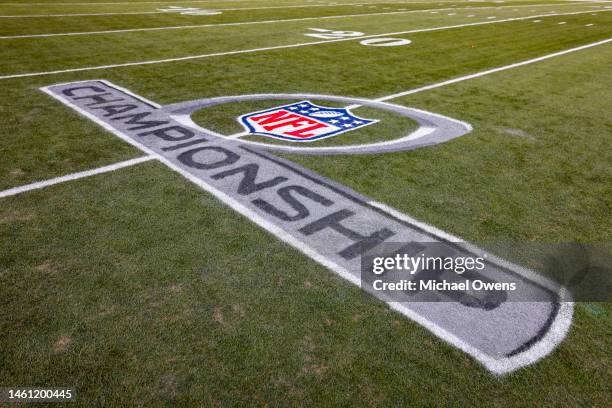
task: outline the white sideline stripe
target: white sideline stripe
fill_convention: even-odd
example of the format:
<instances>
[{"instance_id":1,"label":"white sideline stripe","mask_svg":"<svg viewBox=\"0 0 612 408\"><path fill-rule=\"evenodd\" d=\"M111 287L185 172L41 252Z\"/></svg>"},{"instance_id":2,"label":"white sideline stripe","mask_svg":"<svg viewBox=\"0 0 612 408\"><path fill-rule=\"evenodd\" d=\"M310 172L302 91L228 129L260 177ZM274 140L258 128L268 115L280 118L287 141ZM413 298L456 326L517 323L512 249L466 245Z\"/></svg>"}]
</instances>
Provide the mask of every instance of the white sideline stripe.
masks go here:
<instances>
[{"instance_id":1,"label":"white sideline stripe","mask_svg":"<svg viewBox=\"0 0 612 408\"><path fill-rule=\"evenodd\" d=\"M525 20L542 17L548 17L574 15L589 13L591 11L582 11L578 12L538 15L522 17L462 24L397 32L371 35L339 39L310 42L266 47L251 49L205 54L165 59L134 62L77 68L40 72L35 72L0 76L0 80L28 77L60 74L64 73L111 69L115 68L166 63L208 58L220 56L226 56L282 49L295 48L316 45L349 41L414 33L428 32L475 26Z\"/></svg>"},{"instance_id":2,"label":"white sideline stripe","mask_svg":"<svg viewBox=\"0 0 612 408\"><path fill-rule=\"evenodd\" d=\"M499 9L507 8L528 7L551 7L555 5L560 6L584 5L584 2L569 2L561 4L542 4L528 5L506 6L497 7L493 6L474 7L470 6L457 8L458 7L446 8L410 10L399 10L395 12L391 12L371 13L366 15L391 14L440 11L459 10ZM148 12L119 12L97 13L60 14L45 14L23 15L0 15L0 18L36 18L59 17L94 16L134 15L145 14L165 14L169 15L174 14L169 12L154 11ZM212 9L209 11L228 11L251 10L256 10L272 8L288 8L297 6L290 6L286 7L281 6L254 8ZM355 3L349 5L370 4L376 4L374 3ZM309 6L298 6L301 7L311 7ZM320 5L328 7L330 5ZM300 19L294 19L297 21Z\"/></svg>"},{"instance_id":3,"label":"white sideline stripe","mask_svg":"<svg viewBox=\"0 0 612 408\"><path fill-rule=\"evenodd\" d=\"M338 19L367 16L388 15L430 12L433 9L419 10L371 13L364 13L344 15L306 17L286 19L238 22L220 23L192 25L155 27L143 28L123 29L81 32L56 33L40 34L32 34L5 36L0 36L0 39L13 39L38 38L68 36L79 36L120 33L135 32L160 31L165 30L191 29L231 26L278 23L330 19ZM474 8L470 8L470 10L476 10L497 8L499 7L478 7ZM434 9L437 10L458 10L455 8L450 9ZM574 5L574 3L568 3L568 5ZM548 5L539 5L542 6L550 6ZM528 7L535 7L530 5ZM6 16L0 16L1 18Z\"/></svg>"},{"instance_id":4,"label":"white sideline stripe","mask_svg":"<svg viewBox=\"0 0 612 408\"><path fill-rule=\"evenodd\" d=\"M138 164L155 159L156 157L148 156L141 157L93 169L75 173L43 181L33 183L17 187L2 191L0 191L0 198L8 197L30 191L45 188L54 185L70 181L84 178L113 171Z\"/></svg>"}]
</instances>

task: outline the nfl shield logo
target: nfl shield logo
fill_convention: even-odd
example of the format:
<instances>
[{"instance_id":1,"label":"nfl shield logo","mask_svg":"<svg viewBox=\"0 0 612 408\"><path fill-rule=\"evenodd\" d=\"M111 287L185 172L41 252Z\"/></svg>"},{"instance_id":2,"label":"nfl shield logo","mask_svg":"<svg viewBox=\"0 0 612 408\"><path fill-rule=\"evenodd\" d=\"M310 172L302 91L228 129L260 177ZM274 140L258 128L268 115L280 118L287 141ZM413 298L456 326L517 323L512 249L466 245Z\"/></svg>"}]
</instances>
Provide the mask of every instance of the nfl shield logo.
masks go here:
<instances>
[{"instance_id":1,"label":"nfl shield logo","mask_svg":"<svg viewBox=\"0 0 612 408\"><path fill-rule=\"evenodd\" d=\"M352 114L346 108L334 108L315 105L309 101L303 101L292 104L276 107L262 111L251 113L241 116L239 120L247 130L249 134L267 136L279 139L300 142L308 142L333 136L364 127L377 122L377 120L365 119Z\"/></svg>"}]
</instances>

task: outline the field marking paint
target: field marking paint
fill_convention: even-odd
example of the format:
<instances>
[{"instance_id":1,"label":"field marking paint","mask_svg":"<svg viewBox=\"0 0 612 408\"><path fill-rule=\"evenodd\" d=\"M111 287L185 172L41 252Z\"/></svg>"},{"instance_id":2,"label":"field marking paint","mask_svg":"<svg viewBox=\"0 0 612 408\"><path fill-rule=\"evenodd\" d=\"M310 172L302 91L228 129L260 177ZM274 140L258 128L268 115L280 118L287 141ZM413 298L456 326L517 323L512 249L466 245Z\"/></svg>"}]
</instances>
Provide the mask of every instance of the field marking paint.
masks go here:
<instances>
[{"instance_id":1,"label":"field marking paint","mask_svg":"<svg viewBox=\"0 0 612 408\"><path fill-rule=\"evenodd\" d=\"M527 364L535 362L551 352L565 337L570 326L573 312L573 302L562 302L551 325L537 343L529 349L516 355L500 360L478 349L417 312L398 302L386 302L390 308L422 325L441 339L470 354L494 374L499 375L513 371ZM174 164L167 158L155 152L150 148L133 140L129 142L153 157L212 195L257 225L272 233L278 238L350 282L361 288L361 281L348 270L317 251L272 222L263 217L231 196L184 169ZM128 135L106 123L58 94L54 95L50 88L60 85L52 85L41 89L45 92L117 136L123 140L130 139ZM384 213L396 218L392 209L376 202L370 201L368 205L376 205ZM402 214L405 219L411 218ZM436 230L433 226L430 231Z\"/></svg>"},{"instance_id":2,"label":"field marking paint","mask_svg":"<svg viewBox=\"0 0 612 408\"><path fill-rule=\"evenodd\" d=\"M74 2L52 3L29 3L26 2L22 3L1 3L2 6L8 5L9 6L74 6L119 5L134 5L134 2ZM138 4L172 4L179 3L183 4L190 3L222 3L226 1L222 0L198 0L176 1L169 0L171 1L151 1L135 2ZM268 0L232 0L228 2L251 2L266 1Z\"/></svg>"},{"instance_id":3,"label":"field marking paint","mask_svg":"<svg viewBox=\"0 0 612 408\"><path fill-rule=\"evenodd\" d=\"M16 39L56 37L65 36L79 36L122 33L173 30L206 28L249 25L282 23L289 22L332 19L336 19L373 16L402 14L413 13L420 13L428 10L410 10L412 11L400 12L361 13L359 14L339 15L331 16L319 16L285 19L238 22L189 25L142 28L95 31L83 32L54 33L42 34L31 34L7 36L0 36L0 39Z\"/></svg>"},{"instance_id":4,"label":"field marking paint","mask_svg":"<svg viewBox=\"0 0 612 408\"><path fill-rule=\"evenodd\" d=\"M82 13L60 14L42 14L20 15L0 15L0 18L12 19L27 18L38 18L61 17L72 17L95 16L104 16L127 15L138 15L159 14L163 14L163 12L153 11L148 12L118 12L96 13ZM2 5L0 2L0 6Z\"/></svg>"},{"instance_id":5,"label":"field marking paint","mask_svg":"<svg viewBox=\"0 0 612 408\"><path fill-rule=\"evenodd\" d=\"M374 5L383 3L378 2L370 3L335 3L315 5L297 5L277 6L255 7L238 8L234 8L216 9L222 11L250 10L273 9L299 8L314 7L332 7L353 6ZM424 3L425 4L430 4L433 2L415 2L414 4ZM381 9L391 9L391 7L381 7ZM562 6L566 4L554 4Z\"/></svg>"},{"instance_id":6,"label":"field marking paint","mask_svg":"<svg viewBox=\"0 0 612 408\"><path fill-rule=\"evenodd\" d=\"M130 12L119 12L97 13L49 14L27 15L20 15L0 16L0 18L31 18L54 17L87 16L102 16L119 15L126 14L124 15L144 14L142 15L151 14L172 14L168 10L164 11L157 9L156 11ZM377 4L375 3L347 3L345 4L322 4L300 5L275 6L259 7L231 8L222 8L208 9L204 11L216 12L229 11L238 11L243 10L250 11L254 10L275 9L298 8L323 7L328 7L351 6L361 4ZM0 7L4 4L0 3Z\"/></svg>"},{"instance_id":7,"label":"field marking paint","mask_svg":"<svg viewBox=\"0 0 612 408\"><path fill-rule=\"evenodd\" d=\"M561 51L516 63L483 71L476 73L405 91L373 99L375 101L382 102L397 98L445 86L499 72L535 63L612 42L612 38ZM125 161L102 167L72 174L44 181L13 188L0 192L0 198L18 194L36 189L45 187L76 179L135 165L155 157L147 151L148 156ZM160 105L119 86L113 85L114 87L143 101L157 108L161 107ZM136 147L140 147L131 142L131 139L121 137L111 128L104 124L104 128ZM249 132L242 132L224 137L237 138L247 135ZM102 126L103 123L94 118L90 114L86 116ZM347 109L354 109L361 105L350 105ZM437 235L442 235L442 230L436 230ZM456 239L449 235L447 239L451 240ZM385 204L372 203L373 205L380 206ZM416 223L411 217L410 221ZM255 142L247 142L249 143L258 144ZM214 135L223 136L217 133ZM214 133L207 129L208 132ZM79 113L86 114L86 112Z\"/></svg>"},{"instance_id":8,"label":"field marking paint","mask_svg":"<svg viewBox=\"0 0 612 408\"><path fill-rule=\"evenodd\" d=\"M35 190L44 188L66 182L96 175L110 172L129 167L155 159L151 156L144 156L137 158L120 162L105 166L80 172L70 174L63 176L29 184L2 191L0 191L0 198L8 197Z\"/></svg>"},{"instance_id":9,"label":"field marking paint","mask_svg":"<svg viewBox=\"0 0 612 408\"><path fill-rule=\"evenodd\" d=\"M501 362L491 358L446 330L409 309L401 303L391 301L390 308L420 324L442 339L476 358L491 371L498 375L510 372L517 368L536 362L549 353L565 338L569 330L573 316L573 302L561 302L558 315L547 333L534 347L517 355L515 359ZM322 255L306 246L286 232L218 190L213 188L144 146L135 143L128 138L77 106L71 107L117 136L145 152L147 156L110 166L116 169L129 166L155 158L183 176L256 224L274 234L280 239L355 285L360 286L360 282L355 279L353 275ZM385 100L438 87L488 74L529 64L610 42L612 39L602 41L574 48L502 67L408 91L379 98L379 100ZM397 218L408 222L453 242L464 241L459 238L417 220L381 203L370 200L370 204ZM43 90L66 105L70 104L58 98L43 88ZM75 173L80 174L95 172L100 173L101 168L88 172ZM42 188L52 184L48 182L36 188ZM16 194L27 190L22 188ZM139 98L147 102L144 98Z\"/></svg>"},{"instance_id":10,"label":"field marking paint","mask_svg":"<svg viewBox=\"0 0 612 408\"><path fill-rule=\"evenodd\" d=\"M383 47L408 45L412 43L412 41L408 39L386 38L376 38L374 39L368 39L360 41L360 44L368 46Z\"/></svg>"},{"instance_id":11,"label":"field marking paint","mask_svg":"<svg viewBox=\"0 0 612 408\"><path fill-rule=\"evenodd\" d=\"M170 14L162 11L144 11L142 12L121 12L99 13L58 14L30 14L3 16L0 16L0 18L35 18L58 17L77 17L100 16L132 15L145 14ZM501 9L510 7L512 6L495 7L491 6L479 7L469 7L460 7L427 9L411 10L402 10L378 13L358 14L355 15L372 15L391 14L414 13L421 13L430 12L437 15L437 11L460 10L474 10L497 9ZM515 7L551 7L551 4L526 4L528 5L514 6ZM248 9L222 9L208 10L211 11L227 11L250 10L260 10L258 9ZM568 3L561 6L583 6L585 3Z\"/></svg>"},{"instance_id":12,"label":"field marking paint","mask_svg":"<svg viewBox=\"0 0 612 408\"><path fill-rule=\"evenodd\" d=\"M531 64L583 50L602 45L612 42L612 38L607 39L565 50L538 57L504 66L495 68L464 76L425 86L402 92L374 99L376 101L384 102L385 101L441 87L460 82L511 69Z\"/></svg>"},{"instance_id":13,"label":"field marking paint","mask_svg":"<svg viewBox=\"0 0 612 408\"><path fill-rule=\"evenodd\" d=\"M356 278L338 265L332 262L322 255L311 249L282 229L236 201L221 191L212 187L190 173L174 164L168 159L149 148L141 144L136 142L127 136L83 109L67 101L60 98L48 90L48 88L41 88L41 90L52 97L100 126L104 129L145 153L147 158L156 159L215 197L256 224L272 233L285 242L339 275L353 284L360 285L360 280ZM107 81L100 80L102 82L107 83Z\"/></svg>"},{"instance_id":14,"label":"field marking paint","mask_svg":"<svg viewBox=\"0 0 612 408\"><path fill-rule=\"evenodd\" d=\"M373 99L373 101L382 102L397 98L445 86L499 72L531 64L575 52L612 42L612 38L597 42L549 54L539 57L508 65L487 70L433 84L418 88ZM268 143L245 140L241 140L241 143L262 147L264 148L269 147ZM305 149L303 147L283 146L282 150L288 152L301 152ZM229 136L230 138L237 139L247 135L244 133L238 133ZM345 107L347 109L355 109L363 105L356 104ZM323 147L317 149L322 150L326 149L332 151L337 148L331 147ZM390 142L379 142L380 146Z\"/></svg>"},{"instance_id":15,"label":"field marking paint","mask_svg":"<svg viewBox=\"0 0 612 408\"><path fill-rule=\"evenodd\" d=\"M0 5L17 6L35 6L33 5L42 6L85 6L108 5L123 5L146 4L154 4L173 5L178 3L182 4L201 3L237 3L246 2L253 3L267 1L269 0L187 0L185 1L148 1L126 2L74 2L52 3L2 3ZM447 0L439 2L470 2L470 0L458 1ZM381 4L380 2L366 3L352 3L355 4ZM431 3L425 1L413 2L416 3ZM580 1L578 0L556 0L559 1ZM336 3L340 5L347 3Z\"/></svg>"},{"instance_id":16,"label":"field marking paint","mask_svg":"<svg viewBox=\"0 0 612 408\"><path fill-rule=\"evenodd\" d=\"M158 8L157 11L176 15L199 16L204 16L217 15L222 14L223 11L202 9L190 7L168 6L168 8Z\"/></svg>"},{"instance_id":17,"label":"field marking paint","mask_svg":"<svg viewBox=\"0 0 612 408\"><path fill-rule=\"evenodd\" d=\"M417 129L401 137L384 141L362 144L356 144L341 146L315 147L311 148L301 147L293 147L246 141L242 141L243 144L253 144L262 146L269 152L278 152L282 153L290 150L305 154L323 155L338 154L362 154L367 153L378 154L387 152L404 151L445 142L454 138L462 136L472 131L472 126L468 123L430 112L414 108L402 107L391 105L371 100L352 98L343 98L327 95L299 94L256 94L216 98L215 104L222 104L241 101L279 99L322 100L346 103L356 102L361 106L367 106L391 111L414 120L420 125ZM188 112L173 115L173 119L182 125L208 134L209 130L204 128L194 122ZM253 130L250 126L248 131L232 135L228 137L215 133L215 136L227 139L236 139L242 136L251 135ZM199 109L201 100L188 108L190 109ZM205 103L213 103L211 99Z\"/></svg>"},{"instance_id":18,"label":"field marking paint","mask_svg":"<svg viewBox=\"0 0 612 408\"><path fill-rule=\"evenodd\" d=\"M612 42L612 38L600 41L557 52L504 66L491 69L463 76L413 89L389 95L376 98L371 100L378 102L384 102L393 99L437 88L480 77L499 72L543 61L575 52ZM260 142L241 140L241 143L267 148L270 144ZM283 151L301 151L305 149L301 147L283 146ZM248 135L243 132L227 136L236 139ZM346 107L346 109L355 109L363 105L354 104ZM317 149L326 149L333 150L333 147L319 148ZM381 142L380 144L389 143L387 142Z\"/></svg>"},{"instance_id":19,"label":"field marking paint","mask_svg":"<svg viewBox=\"0 0 612 408\"><path fill-rule=\"evenodd\" d=\"M39 72L34 72L18 74L12 74L0 76L0 80L29 77L51 75L66 73L111 69L125 67L159 64L208 58L222 56L226 56L293 48L349 41L361 40L369 38L374 38L415 33L439 31L443 30L509 22L527 20L535 18L574 15L589 13L589 11L566 13L538 15L505 19L501 20L485 21L438 27L419 29L405 31L339 39L292 44L233 51L212 53L164 59L94 66Z\"/></svg>"},{"instance_id":20,"label":"field marking paint","mask_svg":"<svg viewBox=\"0 0 612 408\"><path fill-rule=\"evenodd\" d=\"M51 14L35 14L13 15L0 15L0 18L34 18L84 16L102 16L125 15L169 14L165 11L143 11L141 12L114 12L92 13L73 13ZM275 6L259 7L229 8L220 8L210 9L207 11L246 11L270 9L304 8L313 7L330 7L353 6L360 6L370 4L381 4L379 3L345 3L341 4L300 5ZM458 10L469 9L492 8L499 9L513 7L550 7L556 5L560 6L575 5L585 5L581 2L570 2L559 4L547 4L525 5L496 7L492 6L486 7L473 7L469 6L465 7L440 8L426 10L428 11L435 10ZM427 2L416 2L413 4L423 3L432 4ZM398 11L406 11L406 9L398 9ZM0 6L5 5L0 3Z\"/></svg>"},{"instance_id":21,"label":"field marking paint","mask_svg":"<svg viewBox=\"0 0 612 408\"><path fill-rule=\"evenodd\" d=\"M97 2L91 3L81 2L79 3L65 2L63 3L1 3L0 6L63 6L68 5L68 6L113 5L134 5L134 2ZM228 2L232 3L237 2L249 2L268 1L266 0L231 0L227 1L221 0L189 0L185 1L158 1L136 2L136 4L174 4L178 3L182 4L193 3L221 3ZM400 1L395 3L412 4L450 3L478 3L473 0L441 0L439 1ZM556 0L559 1L574 1L594 3L604 3L610 1L602 0ZM379 4L386 4L384 0L379 2L369 2L351 3L358 6L360 5ZM348 3L337 3L334 5L345 5ZM483 3L485 0L481 0Z\"/></svg>"},{"instance_id":22,"label":"field marking paint","mask_svg":"<svg viewBox=\"0 0 612 408\"><path fill-rule=\"evenodd\" d=\"M523 352L512 362L505 362L493 361L494 370L485 364L489 369L499 375L515 370L517 364L522 367L535 363L555 349L567 335L572 324L574 302L560 302L560 309L556 318L546 335L533 347ZM448 342L469 354L483 355L480 351L450 333L439 327L429 327L430 322L413 312L400 302L389 303L392 309L411 318ZM378 208L399 219L417 226L433 234L444 238L451 242L466 242L466 240L413 218L383 203L370 201L369 204ZM527 270L531 279L542 279L538 275ZM503 263L508 263L498 257L496 261ZM562 299L566 296L565 292L560 295ZM489 357L483 354L484 359Z\"/></svg>"}]
</instances>

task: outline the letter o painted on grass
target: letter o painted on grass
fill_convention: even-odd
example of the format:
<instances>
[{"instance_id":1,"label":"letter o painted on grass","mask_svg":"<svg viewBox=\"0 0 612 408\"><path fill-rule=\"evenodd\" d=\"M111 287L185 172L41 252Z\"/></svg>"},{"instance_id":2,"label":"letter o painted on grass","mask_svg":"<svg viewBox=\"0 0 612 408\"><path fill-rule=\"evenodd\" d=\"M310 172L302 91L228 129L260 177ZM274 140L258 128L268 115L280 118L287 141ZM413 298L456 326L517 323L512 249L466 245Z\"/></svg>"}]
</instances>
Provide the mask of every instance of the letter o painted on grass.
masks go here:
<instances>
[{"instance_id":1,"label":"letter o painted on grass","mask_svg":"<svg viewBox=\"0 0 612 408\"><path fill-rule=\"evenodd\" d=\"M369 39L361 40L360 44L368 46L377 46L381 47L394 46L399 46L411 44L411 40L406 39L388 38L373 38Z\"/></svg>"},{"instance_id":2,"label":"letter o painted on grass","mask_svg":"<svg viewBox=\"0 0 612 408\"><path fill-rule=\"evenodd\" d=\"M177 160L178 160L185 165L194 168L204 170L210 170L236 163L240 158L240 156L232 151L218 146L209 146L207 147L201 147L188 150L177 156ZM211 163L212 162L199 161L195 159L196 153L212 151L223 154L224 158Z\"/></svg>"}]
</instances>

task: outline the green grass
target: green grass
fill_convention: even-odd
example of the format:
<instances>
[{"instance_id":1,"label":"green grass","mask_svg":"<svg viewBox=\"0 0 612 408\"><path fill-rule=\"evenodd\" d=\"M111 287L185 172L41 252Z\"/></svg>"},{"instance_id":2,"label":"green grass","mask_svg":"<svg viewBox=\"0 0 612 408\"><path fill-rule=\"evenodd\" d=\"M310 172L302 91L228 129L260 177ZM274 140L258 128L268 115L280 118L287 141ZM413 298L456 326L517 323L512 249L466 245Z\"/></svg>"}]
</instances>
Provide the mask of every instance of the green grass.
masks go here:
<instances>
[{"instance_id":1,"label":"green grass","mask_svg":"<svg viewBox=\"0 0 612 408\"><path fill-rule=\"evenodd\" d=\"M332 157L289 156L292 160L425 221L473 241L504 240L547 242L607 242L612 236L612 167L612 150L608 148L612 125L608 112L612 102L612 96L602 84L612 83L612 77L604 62L612 58L612 47L607 46L524 67L399 99L399 103L436 112L466 121L475 128L472 133L443 145L411 152L380 155ZM382 184L379 180L392 180Z\"/></svg>"},{"instance_id":2,"label":"green grass","mask_svg":"<svg viewBox=\"0 0 612 408\"><path fill-rule=\"evenodd\" d=\"M140 400L145 405L183 404L230 405L274 403L280 405L444 405L450 395L454 405L538 406L552 399L559 406L605 406L610 342L611 307L607 304L579 306L571 335L554 354L538 364L501 379L492 376L463 353L444 344L421 327L390 311L387 307L249 223L159 164L145 164L134 168L4 200L1 215L0 233L12 240L2 240L0 286L3 290L0 325L2 384L63 385L76 387L81 405L101 404L117 406Z\"/></svg>"},{"instance_id":3,"label":"green grass","mask_svg":"<svg viewBox=\"0 0 612 408\"><path fill-rule=\"evenodd\" d=\"M173 63L27 78L3 80L4 92L0 97L0 112L5 119L1 131L10 137L0 138L0 153L12 159L0 162L0 188L6 188L111 162L134 151L89 121L77 120L79 116L40 92L37 88L54 83L95 78L105 78L160 103L171 103L204 97L269 92L295 92L367 97L377 97L537 56L606 38L610 31L604 24L612 19L612 13L603 13L596 16L553 17L544 19L546 23L516 22L409 35L414 43L406 47L366 47L354 42L349 42ZM31 58L30 65L53 57L62 60L61 53L43 47L48 40L20 42L3 50L15 54L4 61L24 60L27 52L41 56ZM240 38L250 37L252 30L267 30L259 26L233 29ZM324 61L332 54L335 58L328 64L317 64L304 71L303 60ZM86 42L77 50L91 54L90 50L99 44L90 45ZM88 158L75 161L75 157L89 151ZM163 34L171 38L182 38L177 32ZM591 21L599 21L594 27L583 27ZM139 49L130 55L143 55L143 47ZM336 61L340 61L342 69L334 69ZM420 20L416 18L407 24L418 24ZM568 21L567 25L556 25L560 21ZM113 39L113 48L117 50L117 43ZM505 41L510 34L514 41ZM380 19L376 19L376 25L381 26ZM278 68L281 57L283 69ZM126 43L121 48L134 46ZM280 29L276 26L267 29Z\"/></svg>"},{"instance_id":4,"label":"green grass","mask_svg":"<svg viewBox=\"0 0 612 408\"><path fill-rule=\"evenodd\" d=\"M191 4L179 3L180 6L204 9L219 9L235 8L239 10L226 10L221 14L206 16L193 16L174 13L166 13L146 15L131 15L60 17L32 17L27 20L28 24L23 24L23 19L13 19L3 22L0 32L4 35L14 35L89 31L142 28L259 21L331 16L397 12L441 8L446 10L454 8L467 10L472 7L493 7L503 5L491 2L482 2L477 4L459 3L454 7L449 3L427 5L422 3L407 4L403 3L382 4L373 8L367 7L356 7L356 5L294 8L251 9L253 8L270 6L270 3L254 2L250 3L239 2L235 3L195 3ZM20 9L13 7L3 7L0 2L0 15L36 15L74 13L151 12L168 6L163 4L121 5L111 5L89 6L85 12L82 6L62 7L59 11L57 6L43 6L27 9ZM522 2L528 4L559 4L564 9L563 2L536 1ZM404 19L412 14L403 14ZM278 3L274 1L274 6L279 7ZM50 21L56 23L50 25Z\"/></svg>"},{"instance_id":5,"label":"green grass","mask_svg":"<svg viewBox=\"0 0 612 408\"><path fill-rule=\"evenodd\" d=\"M75 386L78 406L608 406L612 309L609 303L578 303L569 336L551 356L500 379L467 356L275 238L156 161L0 200L0 386ZM286 157L397 209L474 242L499 239L519 242L610 242L612 236L610 44L531 65L390 101L442 114L473 124L473 133L432 148L386 155L315 157L291 155ZM250 93L319 93L341 96L378 97L543 55L611 37L612 12L543 18L542 23L512 22L399 36L414 42L406 47L364 47L355 41L155 65L0 80L0 190L132 158L143 154L42 93L38 87L68 81L104 78L163 105L212 96ZM458 11L456 16L424 13L131 34L0 41L0 75L197 54L311 41L303 35L309 27L356 30L371 34L483 21L492 14L499 18L530 14L529 8ZM353 6L224 13L221 17L119 16L102 18L0 21L0 35L350 14L360 9ZM394 116L359 108L354 113L383 120L365 129L329 139L328 144L386 139L415 125ZM230 104L205 110L195 116L204 126L228 133L240 128L234 118L241 114L281 103ZM146 10L158 4L32 7L1 5L0 14ZM297 4L289 1L182 3L202 8ZM590 10L590 4L536 7L537 12ZM448 4L380 4L381 9L446 7ZM507 2L503 6L538 2Z\"/></svg>"},{"instance_id":6,"label":"green grass","mask_svg":"<svg viewBox=\"0 0 612 408\"><path fill-rule=\"evenodd\" d=\"M535 7L536 13L531 12L529 8L519 8L517 13L512 8L477 10L465 10L449 17L447 12L433 15L429 13L388 15L372 17L298 21L246 26L228 26L162 31L121 33L64 37L51 37L34 40L24 39L2 40L4 46L0 50L0 74L9 74L40 71L40 57L44 56L44 70L53 70L118 63L179 57L300 43L313 42L321 39L303 36L311 27L358 31L371 35L486 21L488 16L494 16L499 19L542 14L548 9L543 7ZM588 30L581 29L579 35L587 36L605 32L608 12L597 17L602 22ZM378 54L390 53L389 49L362 46L352 41L353 46L359 48L372 59ZM569 5L550 6L558 12L585 11L585 6ZM291 16L298 18L313 11L295 10ZM299 51L289 49L281 52L289 59ZM573 31L571 27L558 27L565 33ZM48 21L39 31L49 32ZM348 49L342 44L329 47ZM532 30L547 31L536 25ZM134 23L128 20L127 27L133 27ZM499 25L483 26L487 30ZM354 64L355 69L361 68L361 64ZM99 31L99 28L85 31ZM61 29L67 33L73 30ZM468 18L472 14L479 17ZM78 32L83 28L74 28ZM139 17L147 19L151 16Z\"/></svg>"}]
</instances>

